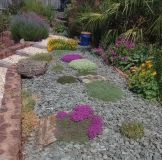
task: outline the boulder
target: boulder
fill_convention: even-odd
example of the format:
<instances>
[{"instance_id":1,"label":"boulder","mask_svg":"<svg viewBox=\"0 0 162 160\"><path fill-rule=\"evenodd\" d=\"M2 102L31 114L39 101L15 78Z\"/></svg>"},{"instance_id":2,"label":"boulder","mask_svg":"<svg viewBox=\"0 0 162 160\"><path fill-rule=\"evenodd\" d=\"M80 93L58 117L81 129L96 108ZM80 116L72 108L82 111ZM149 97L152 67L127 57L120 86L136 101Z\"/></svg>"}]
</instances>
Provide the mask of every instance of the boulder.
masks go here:
<instances>
[{"instance_id":1,"label":"boulder","mask_svg":"<svg viewBox=\"0 0 162 160\"><path fill-rule=\"evenodd\" d=\"M19 61L19 63L17 65L17 70L19 74L23 77L28 78L34 78L32 77L37 76L45 74L45 73L47 70L48 66L46 61L38 61L27 59L28 60L23 60Z\"/></svg>"}]
</instances>

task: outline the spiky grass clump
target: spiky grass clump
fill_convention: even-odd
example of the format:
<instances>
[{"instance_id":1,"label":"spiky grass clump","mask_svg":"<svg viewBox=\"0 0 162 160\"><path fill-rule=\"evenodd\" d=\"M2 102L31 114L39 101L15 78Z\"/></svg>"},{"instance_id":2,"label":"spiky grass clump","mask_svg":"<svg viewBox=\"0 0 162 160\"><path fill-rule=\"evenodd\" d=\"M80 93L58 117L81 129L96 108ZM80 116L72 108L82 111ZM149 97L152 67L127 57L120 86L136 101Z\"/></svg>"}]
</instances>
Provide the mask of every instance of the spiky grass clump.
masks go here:
<instances>
[{"instance_id":1,"label":"spiky grass clump","mask_svg":"<svg viewBox=\"0 0 162 160\"><path fill-rule=\"evenodd\" d=\"M71 76L64 76L60 77L57 81L59 83L64 84L69 83L73 83L77 82L77 79L75 77Z\"/></svg>"},{"instance_id":2,"label":"spiky grass clump","mask_svg":"<svg viewBox=\"0 0 162 160\"><path fill-rule=\"evenodd\" d=\"M95 82L94 82L87 84L87 89L88 95L95 98L100 99L104 101L115 101L121 98L123 94L121 90L119 90L121 89L112 84L106 81L97 81Z\"/></svg>"},{"instance_id":3,"label":"spiky grass clump","mask_svg":"<svg viewBox=\"0 0 162 160\"><path fill-rule=\"evenodd\" d=\"M57 64L52 67L52 71L57 72L62 72L64 69L63 65L59 64Z\"/></svg>"},{"instance_id":4,"label":"spiky grass clump","mask_svg":"<svg viewBox=\"0 0 162 160\"><path fill-rule=\"evenodd\" d=\"M127 137L135 140L140 139L144 136L144 129L143 124L142 124L138 122L130 122L128 123L123 123L120 129L122 135L126 136Z\"/></svg>"},{"instance_id":5,"label":"spiky grass clump","mask_svg":"<svg viewBox=\"0 0 162 160\"><path fill-rule=\"evenodd\" d=\"M82 60L75 60L69 63L69 66L74 69L79 71L80 72L93 72L97 69L97 65L89 60L85 59L80 59Z\"/></svg>"},{"instance_id":6,"label":"spiky grass clump","mask_svg":"<svg viewBox=\"0 0 162 160\"><path fill-rule=\"evenodd\" d=\"M28 112L33 111L34 107L36 103L36 102L33 97L30 91L25 89L23 90L22 91L22 111L24 112Z\"/></svg>"},{"instance_id":7,"label":"spiky grass clump","mask_svg":"<svg viewBox=\"0 0 162 160\"><path fill-rule=\"evenodd\" d=\"M41 54L37 54L30 57L30 59L38 61L45 61L49 62L52 61L52 55L47 53L39 53Z\"/></svg>"},{"instance_id":8,"label":"spiky grass clump","mask_svg":"<svg viewBox=\"0 0 162 160\"><path fill-rule=\"evenodd\" d=\"M33 130L37 124L38 120L38 118L34 112L33 112L35 104L36 104L36 102L31 93L31 92L25 89L26 90L22 90L22 132L23 136L29 136L30 134Z\"/></svg>"}]
</instances>

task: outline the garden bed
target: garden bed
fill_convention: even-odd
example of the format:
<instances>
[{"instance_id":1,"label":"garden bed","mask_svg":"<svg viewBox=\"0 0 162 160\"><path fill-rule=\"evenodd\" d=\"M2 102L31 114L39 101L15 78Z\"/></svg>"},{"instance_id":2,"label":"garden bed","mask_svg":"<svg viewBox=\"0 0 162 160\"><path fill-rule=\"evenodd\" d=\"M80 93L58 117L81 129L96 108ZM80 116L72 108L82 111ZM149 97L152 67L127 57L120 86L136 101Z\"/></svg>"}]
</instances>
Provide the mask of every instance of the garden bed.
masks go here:
<instances>
[{"instance_id":1,"label":"garden bed","mask_svg":"<svg viewBox=\"0 0 162 160\"><path fill-rule=\"evenodd\" d=\"M59 159L79 160L82 159L86 160L101 159L126 159L133 160L138 159L140 160L161 159L162 149L161 145L162 129L161 118L162 112L162 108L158 107L158 104L148 102L139 97L138 97L128 90L125 79L115 72L112 67L105 66L101 59L91 55L88 51L85 54L81 53L83 57L88 59L97 64L97 74L105 77L109 82L113 83L121 89L124 93L121 99L114 102L110 101L103 101L89 96L87 92L86 84L76 81L75 83L61 84L56 80L63 76L70 76L77 77L78 72L70 68L68 64L60 60L61 56L57 56L56 50L52 55L57 59L55 62L51 62L47 72L42 76L31 79L23 79L23 89L27 89L31 91L33 95L39 98L35 107L35 111L38 116L43 117L50 115L59 111L71 111L76 104L88 104L92 106L96 113L103 117L104 121L104 127L103 134L94 139L82 144L71 142L67 143L61 141L57 141L40 151L34 136L29 137L28 141L24 146L23 154L25 160L36 159L34 160ZM134 140L127 138L120 133L120 128L124 122L129 122L131 121L135 121L142 123L144 127L144 136L140 139ZM61 67L52 67L58 63ZM55 56L59 57L58 60Z\"/></svg>"}]
</instances>

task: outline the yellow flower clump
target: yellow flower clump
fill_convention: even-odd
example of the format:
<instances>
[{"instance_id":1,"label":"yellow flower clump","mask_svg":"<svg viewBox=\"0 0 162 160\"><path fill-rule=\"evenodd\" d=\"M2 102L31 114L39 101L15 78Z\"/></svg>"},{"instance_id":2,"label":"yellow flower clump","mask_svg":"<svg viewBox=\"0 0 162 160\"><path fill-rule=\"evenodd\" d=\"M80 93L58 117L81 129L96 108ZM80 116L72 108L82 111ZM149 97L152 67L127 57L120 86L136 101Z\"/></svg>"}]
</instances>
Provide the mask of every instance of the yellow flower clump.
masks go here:
<instances>
[{"instance_id":1,"label":"yellow flower clump","mask_svg":"<svg viewBox=\"0 0 162 160\"><path fill-rule=\"evenodd\" d=\"M155 76L157 75L157 73L153 67L153 62L151 60L147 60L149 61L146 61L142 64L141 65L138 69L135 70L141 73L141 75L143 75L144 76L149 73L150 75Z\"/></svg>"},{"instance_id":2,"label":"yellow flower clump","mask_svg":"<svg viewBox=\"0 0 162 160\"><path fill-rule=\"evenodd\" d=\"M76 40L72 39L66 39L68 40L64 39L49 39L47 46L48 51L50 52L56 49L65 50L72 50L76 49L76 48L78 44L78 42Z\"/></svg>"}]
</instances>

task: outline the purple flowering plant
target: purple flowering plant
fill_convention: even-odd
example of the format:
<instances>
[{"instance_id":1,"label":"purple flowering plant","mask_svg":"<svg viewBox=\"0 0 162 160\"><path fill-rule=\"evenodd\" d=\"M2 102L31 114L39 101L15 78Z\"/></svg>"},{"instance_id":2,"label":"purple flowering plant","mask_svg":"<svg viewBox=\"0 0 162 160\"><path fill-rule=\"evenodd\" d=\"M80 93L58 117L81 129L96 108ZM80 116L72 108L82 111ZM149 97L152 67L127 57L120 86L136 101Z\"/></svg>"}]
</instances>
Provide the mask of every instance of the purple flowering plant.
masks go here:
<instances>
[{"instance_id":1,"label":"purple flowering plant","mask_svg":"<svg viewBox=\"0 0 162 160\"><path fill-rule=\"evenodd\" d=\"M68 63L74 60L82 59L83 57L78 53L70 53L72 54L68 54L64 55L61 59L63 60L61 61L68 62Z\"/></svg>"},{"instance_id":2,"label":"purple flowering plant","mask_svg":"<svg viewBox=\"0 0 162 160\"><path fill-rule=\"evenodd\" d=\"M108 51L108 59L111 64L122 69L122 70L126 70L130 68L133 64L131 61L132 61L132 53L135 47L135 43L131 40L126 39L123 37L121 37L116 40L114 45L111 45Z\"/></svg>"},{"instance_id":3,"label":"purple flowering plant","mask_svg":"<svg viewBox=\"0 0 162 160\"><path fill-rule=\"evenodd\" d=\"M58 129L62 128L61 129L61 133L60 131L59 136L61 136L61 139L68 140L66 139L70 140L69 139L73 141L73 140L82 141L90 139L91 140L95 138L99 135L102 134L103 128L103 121L102 117L94 114L94 111L90 105L84 104L78 104L80 105L76 105L74 109L70 112L69 113L61 111L62 112L58 112L56 116L59 128L58 126Z\"/></svg>"}]
</instances>

